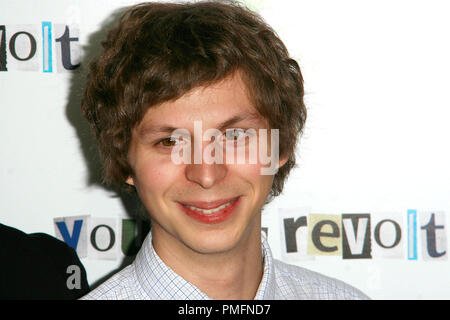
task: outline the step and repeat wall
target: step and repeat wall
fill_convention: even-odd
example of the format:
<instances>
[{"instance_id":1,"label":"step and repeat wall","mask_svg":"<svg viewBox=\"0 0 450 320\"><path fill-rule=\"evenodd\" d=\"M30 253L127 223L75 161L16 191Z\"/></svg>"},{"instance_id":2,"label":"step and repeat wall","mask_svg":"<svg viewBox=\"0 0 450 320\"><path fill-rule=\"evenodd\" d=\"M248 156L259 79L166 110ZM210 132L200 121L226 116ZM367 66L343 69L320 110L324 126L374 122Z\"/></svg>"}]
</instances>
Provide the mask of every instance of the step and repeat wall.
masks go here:
<instances>
[{"instance_id":1,"label":"step and repeat wall","mask_svg":"<svg viewBox=\"0 0 450 320\"><path fill-rule=\"evenodd\" d=\"M449 4L445 1L359 1L355 0L325 1L252 0L244 2L273 26L301 67L304 75L308 118L304 133L297 150L298 167L291 174L283 194L263 209L263 227L276 258L340 279L360 289L373 299L450 299L450 264L448 256L450 197L450 79ZM42 0L38 1L1 0L0 8L0 222L27 232L45 232L63 240L76 249L87 271L89 282L94 287L132 260L150 226L136 217L140 208L134 196L118 195L100 184L100 170L91 134L79 111L85 73L89 59L97 53L106 28L114 23L125 7L138 2L121 0L71 1Z\"/></svg>"}]
</instances>

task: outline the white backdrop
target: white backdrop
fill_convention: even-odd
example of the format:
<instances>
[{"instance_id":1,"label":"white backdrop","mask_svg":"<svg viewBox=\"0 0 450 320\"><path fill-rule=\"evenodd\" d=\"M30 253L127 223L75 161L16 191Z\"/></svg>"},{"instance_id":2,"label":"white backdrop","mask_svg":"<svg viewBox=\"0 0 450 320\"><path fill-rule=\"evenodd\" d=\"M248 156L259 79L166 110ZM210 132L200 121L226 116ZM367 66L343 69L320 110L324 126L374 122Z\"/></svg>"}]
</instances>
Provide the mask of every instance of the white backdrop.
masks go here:
<instances>
[{"instance_id":1,"label":"white backdrop","mask_svg":"<svg viewBox=\"0 0 450 320\"><path fill-rule=\"evenodd\" d=\"M391 1L323 1L253 0L246 3L258 12L274 27L300 65L305 79L306 103L309 112L306 129L297 153L299 167L292 174L282 195L264 209L263 219L275 257L344 280L376 299L450 299L450 263L447 258L448 227L446 217L450 210L450 127L447 123L450 117L450 56L448 2L443 0ZM110 22L109 17L122 7L138 1L99 0L55 1L0 0L0 61L6 57L6 70L0 71L0 222L28 232L43 232L59 236L54 219L77 216L90 216L91 222L110 223L120 239L120 223L133 209L128 202L96 183L95 159L91 150L88 130L79 113L79 107L84 59L93 53L102 28ZM342 254L333 256L307 254L311 238L304 227L297 232L298 253L286 254L283 218L308 216L308 224L314 220L309 214L326 214L341 220L341 214L370 214L371 258L343 259ZM81 259L88 272L89 283L94 284L121 265L123 258L118 248L119 254L105 256L88 253ZM396 221L401 228L401 240L396 248L384 254L375 240L375 226L382 218ZM81 62L81 67L73 71L66 70L62 63L69 47L71 65ZM383 244L392 243L393 229L383 228ZM407 213L411 208L418 212L415 230ZM32 57L32 40L23 30L36 39L36 51ZM432 245L440 257L429 257ZM96 223L90 223L88 234ZM73 230L68 218L68 231Z\"/></svg>"}]
</instances>

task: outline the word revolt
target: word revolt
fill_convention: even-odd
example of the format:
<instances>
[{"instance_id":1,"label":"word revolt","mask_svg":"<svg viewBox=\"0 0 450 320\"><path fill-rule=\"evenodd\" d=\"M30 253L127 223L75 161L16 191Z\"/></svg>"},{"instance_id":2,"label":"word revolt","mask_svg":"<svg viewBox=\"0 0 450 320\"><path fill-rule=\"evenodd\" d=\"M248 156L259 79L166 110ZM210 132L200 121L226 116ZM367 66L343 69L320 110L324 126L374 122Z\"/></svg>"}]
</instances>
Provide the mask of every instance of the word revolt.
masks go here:
<instances>
[{"instance_id":1,"label":"word revolt","mask_svg":"<svg viewBox=\"0 0 450 320\"><path fill-rule=\"evenodd\" d=\"M406 214L397 213L383 214L356 213L348 214L312 214L307 210L301 209L279 209L278 216L280 230L272 233L281 236L281 258L285 261L291 261L311 259L317 256L340 256L344 259L357 259L390 258L416 260L420 257L425 261L447 260L447 241L445 223L445 214L441 212L417 212L417 210L408 210ZM124 256L131 256L136 254L150 229L150 223L132 219L96 218L87 215L78 216L54 218L55 233L56 237L62 240L75 249L81 258L88 257L96 259L118 259ZM274 227L263 227L263 231L270 236Z\"/></svg>"},{"instance_id":2,"label":"word revolt","mask_svg":"<svg viewBox=\"0 0 450 320\"><path fill-rule=\"evenodd\" d=\"M79 67L81 58L81 48L78 42L78 38L79 28L62 24L53 24L48 21L44 21L40 24L6 25L0 24L0 71L10 71L14 70L25 71L41 71L45 73L52 73L56 67L56 72L65 72L73 70Z\"/></svg>"},{"instance_id":3,"label":"word revolt","mask_svg":"<svg viewBox=\"0 0 450 320\"><path fill-rule=\"evenodd\" d=\"M280 210L280 219L282 242L282 254L284 260L300 260L310 256L330 255L335 256L340 256L344 259L368 259L376 257L391 258L405 258L405 248L407 260L417 260L420 252L423 260L430 260L447 259L447 246L445 224L445 214L441 212L417 212L417 210L408 210L406 216L399 213L383 214L367 214L369 213L332 215L320 214L298 214L298 210Z\"/></svg>"}]
</instances>

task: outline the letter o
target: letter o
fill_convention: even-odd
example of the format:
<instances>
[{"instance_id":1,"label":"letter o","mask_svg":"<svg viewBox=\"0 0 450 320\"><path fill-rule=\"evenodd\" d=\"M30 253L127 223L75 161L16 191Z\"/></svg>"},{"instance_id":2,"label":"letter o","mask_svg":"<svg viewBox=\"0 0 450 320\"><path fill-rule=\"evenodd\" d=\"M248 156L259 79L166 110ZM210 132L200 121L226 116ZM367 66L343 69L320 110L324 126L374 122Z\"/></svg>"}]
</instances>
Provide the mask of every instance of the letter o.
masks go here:
<instances>
[{"instance_id":1,"label":"letter o","mask_svg":"<svg viewBox=\"0 0 450 320\"><path fill-rule=\"evenodd\" d=\"M375 241L376 239L377 244L384 248L389 249L394 247L400 242L401 236L401 229L398 223L394 221L389 219L385 219L385 220L380 221L377 225L374 231ZM390 222L394 225L396 234L395 239L393 244L389 246L384 245L381 241L380 236L380 232L381 226L386 222Z\"/></svg>"},{"instance_id":2,"label":"letter o","mask_svg":"<svg viewBox=\"0 0 450 320\"><path fill-rule=\"evenodd\" d=\"M93 247L97 250L103 252L107 251L113 247L115 243L115 235L114 231L110 226L102 224L103 225L99 225L94 228L91 233L90 240ZM110 242L108 246L104 249L99 248L96 242L96 234L99 228L102 228L100 227L105 227L109 231L110 237Z\"/></svg>"},{"instance_id":3,"label":"letter o","mask_svg":"<svg viewBox=\"0 0 450 320\"><path fill-rule=\"evenodd\" d=\"M16 33L11 37L9 44L9 49L12 56L16 59L20 61L25 61L30 59L35 55L36 51L36 41L34 37L29 33L25 31L21 31ZM23 58L19 57L16 52L15 43L17 37L22 34L26 35L29 39L30 43L30 51L27 57Z\"/></svg>"}]
</instances>

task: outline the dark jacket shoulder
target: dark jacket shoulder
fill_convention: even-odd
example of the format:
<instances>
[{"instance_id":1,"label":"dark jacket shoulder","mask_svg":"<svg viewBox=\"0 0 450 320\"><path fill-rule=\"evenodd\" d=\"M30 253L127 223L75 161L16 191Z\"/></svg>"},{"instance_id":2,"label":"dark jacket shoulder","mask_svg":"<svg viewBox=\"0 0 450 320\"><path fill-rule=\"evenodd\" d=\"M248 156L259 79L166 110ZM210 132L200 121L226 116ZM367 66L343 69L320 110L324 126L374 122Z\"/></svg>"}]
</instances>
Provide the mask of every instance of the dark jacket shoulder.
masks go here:
<instances>
[{"instance_id":1,"label":"dark jacket shoulder","mask_svg":"<svg viewBox=\"0 0 450 320\"><path fill-rule=\"evenodd\" d=\"M0 299L77 299L89 291L85 269L77 255L75 250L59 239L44 233L35 233L27 234L15 228L0 224Z\"/></svg>"}]
</instances>

